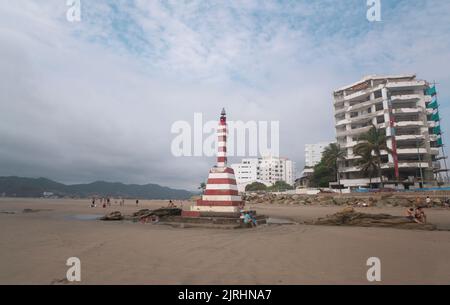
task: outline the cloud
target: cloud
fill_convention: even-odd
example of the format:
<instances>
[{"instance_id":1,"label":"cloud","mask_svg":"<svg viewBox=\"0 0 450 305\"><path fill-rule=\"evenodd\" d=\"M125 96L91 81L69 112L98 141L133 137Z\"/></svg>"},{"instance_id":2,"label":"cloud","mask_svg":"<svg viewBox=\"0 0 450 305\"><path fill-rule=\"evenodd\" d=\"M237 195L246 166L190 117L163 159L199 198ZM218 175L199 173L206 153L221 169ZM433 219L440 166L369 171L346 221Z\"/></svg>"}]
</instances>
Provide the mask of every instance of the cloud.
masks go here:
<instances>
[{"instance_id":1,"label":"cloud","mask_svg":"<svg viewBox=\"0 0 450 305\"><path fill-rule=\"evenodd\" d=\"M194 112L203 112L206 120L215 120L221 108L226 107L232 120L280 120L281 154L297 161L298 170L302 168L304 144L334 139L334 125L331 93L334 89L355 81L365 75L412 72L425 79L439 82L442 117L449 117L448 99L450 50L450 3L439 1L383 1L382 23L369 23L365 18L365 1L193 1L82 1L82 23L70 23L64 18L67 8L63 0L39 2L19 0L0 4L0 169L0 175L46 176L64 182L85 182L99 179L135 183L153 182L170 186L194 189L204 179L215 158L175 158L170 154L171 124L178 120L192 121ZM443 121L445 131L450 127L448 121Z\"/></svg>"}]
</instances>

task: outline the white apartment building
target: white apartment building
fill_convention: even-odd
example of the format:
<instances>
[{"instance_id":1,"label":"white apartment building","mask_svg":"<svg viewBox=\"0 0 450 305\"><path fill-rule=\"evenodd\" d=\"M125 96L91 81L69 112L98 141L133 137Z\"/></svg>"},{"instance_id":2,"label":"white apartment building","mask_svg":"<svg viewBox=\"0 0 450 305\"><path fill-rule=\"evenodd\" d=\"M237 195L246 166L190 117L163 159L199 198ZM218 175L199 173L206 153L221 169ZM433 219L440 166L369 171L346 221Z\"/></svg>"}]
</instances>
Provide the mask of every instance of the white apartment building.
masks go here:
<instances>
[{"instance_id":1,"label":"white apartment building","mask_svg":"<svg viewBox=\"0 0 450 305\"><path fill-rule=\"evenodd\" d=\"M320 142L322 143L310 144L306 144L305 147L305 167L313 167L319 163L320 163L322 156L322 154L326 147L327 147L333 142Z\"/></svg>"},{"instance_id":2,"label":"white apartment building","mask_svg":"<svg viewBox=\"0 0 450 305\"><path fill-rule=\"evenodd\" d=\"M314 166L321 162L323 152L332 142L321 142L314 144L305 144L305 166L303 170L300 175L300 185L306 187L308 186L309 182L309 178L314 172Z\"/></svg>"},{"instance_id":3,"label":"white apartment building","mask_svg":"<svg viewBox=\"0 0 450 305\"><path fill-rule=\"evenodd\" d=\"M395 185L406 188L419 182L434 184L435 180L434 173L440 170L439 149L442 143L437 103L434 96L428 92L435 90L427 81L416 79L415 75L406 75L378 76L368 76L353 84L334 91L334 112L337 143L347 151L346 161L339 164L341 175L341 184L345 187L369 187L369 179L361 171L358 165L359 157L354 154L353 149L359 142L359 136L369 130L374 125L385 132L387 137L387 146L394 152L390 154L386 151L382 151L382 178L387 187ZM380 184L380 178L376 174L371 183Z\"/></svg>"},{"instance_id":4,"label":"white apartment building","mask_svg":"<svg viewBox=\"0 0 450 305\"><path fill-rule=\"evenodd\" d=\"M284 181L290 185L294 185L294 162L286 158L268 157L264 157L262 158L251 158L243 159L240 163L231 165L235 173L236 180L239 192L244 192L247 185L256 182L265 183L268 187L279 181Z\"/></svg>"}]
</instances>

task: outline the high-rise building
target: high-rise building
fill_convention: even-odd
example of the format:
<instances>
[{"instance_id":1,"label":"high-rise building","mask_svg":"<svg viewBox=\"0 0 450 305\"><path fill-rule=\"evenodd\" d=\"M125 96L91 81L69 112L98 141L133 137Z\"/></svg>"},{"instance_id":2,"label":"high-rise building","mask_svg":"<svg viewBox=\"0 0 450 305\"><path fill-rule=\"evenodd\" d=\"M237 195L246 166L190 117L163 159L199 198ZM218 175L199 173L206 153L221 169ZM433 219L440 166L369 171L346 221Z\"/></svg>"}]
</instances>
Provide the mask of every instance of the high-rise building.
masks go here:
<instances>
[{"instance_id":1,"label":"high-rise building","mask_svg":"<svg viewBox=\"0 0 450 305\"><path fill-rule=\"evenodd\" d=\"M323 151L324 153L325 148L329 146L333 142L321 142L314 144L305 144L305 166L303 170L300 175L299 181L299 185L305 187L309 187L309 178L313 175L314 171L314 166L321 162Z\"/></svg>"},{"instance_id":2,"label":"high-rise building","mask_svg":"<svg viewBox=\"0 0 450 305\"><path fill-rule=\"evenodd\" d=\"M294 162L286 158L270 157L256 158L252 158L242 159L241 163L230 165L234 170L239 192L243 192L248 184L255 182L263 183L269 186L278 181L284 181L290 185L294 185Z\"/></svg>"},{"instance_id":3,"label":"high-rise building","mask_svg":"<svg viewBox=\"0 0 450 305\"><path fill-rule=\"evenodd\" d=\"M440 170L439 154L442 142L435 88L426 81L417 79L415 75L393 75L391 76L368 76L353 84L334 91L334 110L337 143L346 151L347 155L345 161L339 163L339 170L341 174L341 184L345 187L369 186L369 179L366 174L362 172L358 164L358 158L353 149L359 142L359 137L375 126L387 136L387 146L392 152L381 151L382 173L383 183L387 186L407 187L424 183L435 184L436 180L434 174ZM376 172L371 182L379 185L381 181Z\"/></svg>"},{"instance_id":4,"label":"high-rise building","mask_svg":"<svg viewBox=\"0 0 450 305\"><path fill-rule=\"evenodd\" d=\"M320 163L322 156L322 154L326 147L327 147L333 142L320 142L322 143L310 144L306 144L305 147L305 167L307 167L311 168Z\"/></svg>"}]
</instances>

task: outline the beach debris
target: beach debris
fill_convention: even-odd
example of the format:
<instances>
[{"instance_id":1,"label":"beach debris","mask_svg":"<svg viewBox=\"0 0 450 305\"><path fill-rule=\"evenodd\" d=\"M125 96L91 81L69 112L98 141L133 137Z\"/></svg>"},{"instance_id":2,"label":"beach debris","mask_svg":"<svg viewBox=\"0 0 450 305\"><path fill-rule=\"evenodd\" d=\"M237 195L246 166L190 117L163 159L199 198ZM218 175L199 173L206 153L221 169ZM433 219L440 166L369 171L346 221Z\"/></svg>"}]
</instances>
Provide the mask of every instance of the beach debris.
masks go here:
<instances>
[{"instance_id":1,"label":"beach debris","mask_svg":"<svg viewBox=\"0 0 450 305\"><path fill-rule=\"evenodd\" d=\"M371 214L356 212L352 207L348 207L337 213L324 218L320 218L311 224L318 225L341 226L379 227L387 227L414 230L437 230L436 226L432 224L419 224L405 217L399 216L394 216L387 214Z\"/></svg>"},{"instance_id":2,"label":"beach debris","mask_svg":"<svg viewBox=\"0 0 450 305\"><path fill-rule=\"evenodd\" d=\"M100 219L100 220L105 221L119 221L124 219L123 215L118 211L114 211L116 212L112 212L106 215L101 218Z\"/></svg>"},{"instance_id":3,"label":"beach debris","mask_svg":"<svg viewBox=\"0 0 450 305\"><path fill-rule=\"evenodd\" d=\"M65 285L70 284L72 283L68 281L67 278L62 278L64 279L55 279L51 281L50 285Z\"/></svg>"},{"instance_id":4,"label":"beach debris","mask_svg":"<svg viewBox=\"0 0 450 305\"><path fill-rule=\"evenodd\" d=\"M157 222L153 220L160 218L171 216L180 216L183 210L176 208L161 208L154 210L146 209L142 209L136 212L131 215L122 215L122 213L118 211L112 212L99 219L105 221L113 221L128 220L146 222Z\"/></svg>"},{"instance_id":5,"label":"beach debris","mask_svg":"<svg viewBox=\"0 0 450 305\"><path fill-rule=\"evenodd\" d=\"M0 211L0 214L12 215L17 213L13 211L12 211Z\"/></svg>"},{"instance_id":6,"label":"beach debris","mask_svg":"<svg viewBox=\"0 0 450 305\"><path fill-rule=\"evenodd\" d=\"M27 209L23 209L22 213L36 213L50 211L52 210L48 209L33 209L25 208Z\"/></svg>"},{"instance_id":7,"label":"beach debris","mask_svg":"<svg viewBox=\"0 0 450 305\"><path fill-rule=\"evenodd\" d=\"M139 211L133 214L133 220L138 221L145 223L152 222L150 223L155 223L159 222L159 218L162 218L170 216L180 216L182 212L182 210L178 208L161 208L159 209L154 210L144 209Z\"/></svg>"}]
</instances>

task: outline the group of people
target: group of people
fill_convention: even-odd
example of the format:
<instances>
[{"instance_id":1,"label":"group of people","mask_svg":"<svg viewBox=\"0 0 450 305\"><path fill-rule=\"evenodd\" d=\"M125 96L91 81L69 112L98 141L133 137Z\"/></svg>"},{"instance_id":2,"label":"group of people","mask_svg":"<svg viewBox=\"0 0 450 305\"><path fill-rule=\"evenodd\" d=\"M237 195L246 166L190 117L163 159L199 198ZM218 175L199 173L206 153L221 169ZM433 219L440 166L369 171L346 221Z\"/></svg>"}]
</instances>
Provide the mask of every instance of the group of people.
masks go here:
<instances>
[{"instance_id":1,"label":"group of people","mask_svg":"<svg viewBox=\"0 0 450 305\"><path fill-rule=\"evenodd\" d=\"M416 208L408 208L406 211L406 215L409 220L410 218L410 220L420 224L426 224L427 222L427 217L424 211L423 207L420 206Z\"/></svg>"},{"instance_id":2,"label":"group of people","mask_svg":"<svg viewBox=\"0 0 450 305\"><path fill-rule=\"evenodd\" d=\"M256 216L253 211L247 211L241 210L241 219L243 219L244 223L245 224L249 224L253 227L256 227L258 224L256 217Z\"/></svg>"},{"instance_id":3,"label":"group of people","mask_svg":"<svg viewBox=\"0 0 450 305\"><path fill-rule=\"evenodd\" d=\"M91 203L90 207L92 208L96 208L97 206L97 202L99 202L100 206L102 206L104 208L111 206L111 200L109 197L103 198L99 198L93 197L91 201ZM115 204L119 204L121 206L125 206L125 201L123 198L119 198L119 201L115 200ZM138 205L139 201L140 200L136 200L136 205Z\"/></svg>"},{"instance_id":4,"label":"group of people","mask_svg":"<svg viewBox=\"0 0 450 305\"><path fill-rule=\"evenodd\" d=\"M178 208L178 206L171 200L170 199L167 207L168 208ZM180 201L180 205L179 208L182 209L183 209L183 201Z\"/></svg>"}]
</instances>

